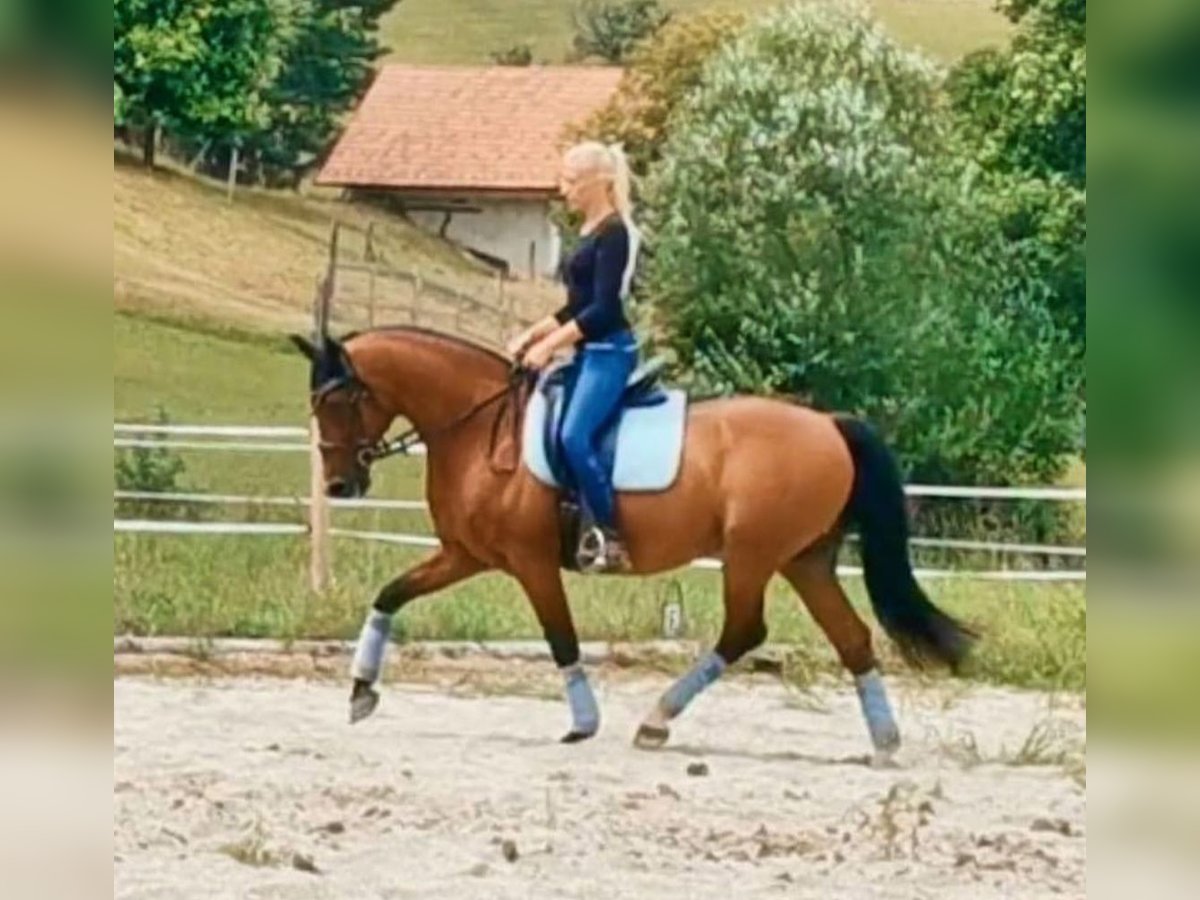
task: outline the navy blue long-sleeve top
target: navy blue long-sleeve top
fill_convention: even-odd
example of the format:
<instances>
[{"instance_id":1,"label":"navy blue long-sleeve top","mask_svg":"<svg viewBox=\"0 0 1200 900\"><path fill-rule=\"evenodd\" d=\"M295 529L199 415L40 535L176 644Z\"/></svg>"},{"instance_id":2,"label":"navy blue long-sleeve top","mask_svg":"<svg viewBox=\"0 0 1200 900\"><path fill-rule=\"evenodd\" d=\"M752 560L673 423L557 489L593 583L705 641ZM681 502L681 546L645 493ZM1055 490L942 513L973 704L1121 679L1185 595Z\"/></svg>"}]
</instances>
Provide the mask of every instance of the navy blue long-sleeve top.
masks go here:
<instances>
[{"instance_id":1,"label":"navy blue long-sleeve top","mask_svg":"<svg viewBox=\"0 0 1200 900\"><path fill-rule=\"evenodd\" d=\"M555 313L556 320L563 324L573 319L587 341L599 341L616 332L630 327L622 301L628 291L636 254L636 246L625 224L619 216L612 216L582 240L564 266L564 272L568 298L567 304Z\"/></svg>"}]
</instances>

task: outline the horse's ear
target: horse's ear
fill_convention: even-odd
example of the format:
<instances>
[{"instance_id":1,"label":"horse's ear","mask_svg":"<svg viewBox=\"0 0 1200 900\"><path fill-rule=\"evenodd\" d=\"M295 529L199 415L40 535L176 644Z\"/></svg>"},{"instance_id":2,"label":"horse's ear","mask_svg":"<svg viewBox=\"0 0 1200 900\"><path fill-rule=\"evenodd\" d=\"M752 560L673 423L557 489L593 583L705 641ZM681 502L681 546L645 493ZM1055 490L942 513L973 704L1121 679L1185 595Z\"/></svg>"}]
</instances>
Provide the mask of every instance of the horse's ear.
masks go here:
<instances>
[{"instance_id":1,"label":"horse's ear","mask_svg":"<svg viewBox=\"0 0 1200 900\"><path fill-rule=\"evenodd\" d=\"M298 334L290 334L289 338L301 353L314 363L322 356L321 352L313 343L310 339Z\"/></svg>"}]
</instances>

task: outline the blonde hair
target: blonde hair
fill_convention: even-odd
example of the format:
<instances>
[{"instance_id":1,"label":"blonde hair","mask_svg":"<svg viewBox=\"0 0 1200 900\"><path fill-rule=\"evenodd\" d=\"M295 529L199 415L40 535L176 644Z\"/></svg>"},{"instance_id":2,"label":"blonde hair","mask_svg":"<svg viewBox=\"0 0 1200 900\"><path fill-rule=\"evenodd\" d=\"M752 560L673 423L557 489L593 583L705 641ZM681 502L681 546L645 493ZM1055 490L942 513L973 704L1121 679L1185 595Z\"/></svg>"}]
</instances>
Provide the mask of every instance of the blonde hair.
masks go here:
<instances>
[{"instance_id":1,"label":"blonde hair","mask_svg":"<svg viewBox=\"0 0 1200 900\"><path fill-rule=\"evenodd\" d=\"M630 233L638 231L633 221L632 176L627 156L620 144L606 145L596 141L584 141L574 145L566 152L564 159L583 168L597 170L610 181L611 198L614 206Z\"/></svg>"}]
</instances>

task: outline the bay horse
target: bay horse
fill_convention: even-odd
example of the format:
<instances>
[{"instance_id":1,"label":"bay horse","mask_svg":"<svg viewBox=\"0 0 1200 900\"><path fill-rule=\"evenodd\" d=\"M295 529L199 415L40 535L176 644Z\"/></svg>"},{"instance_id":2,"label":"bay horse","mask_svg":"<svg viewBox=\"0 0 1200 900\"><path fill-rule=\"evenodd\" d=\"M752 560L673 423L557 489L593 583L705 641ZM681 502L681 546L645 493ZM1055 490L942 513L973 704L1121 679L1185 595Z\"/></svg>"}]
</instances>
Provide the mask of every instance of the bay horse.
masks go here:
<instances>
[{"instance_id":1,"label":"bay horse","mask_svg":"<svg viewBox=\"0 0 1200 900\"><path fill-rule=\"evenodd\" d=\"M687 411L682 462L675 482L660 493L619 493L616 507L634 575L677 569L700 557L719 557L722 568L724 623L715 647L669 688L644 718L633 740L638 747L658 747L669 738L668 723L729 666L765 641L764 592L777 572L794 588L854 679L876 756L887 756L899 746L899 732L878 670L870 630L850 604L836 576L836 555L847 527L858 527L866 586L875 614L904 656L915 664L942 663L957 671L975 635L931 603L915 579L908 553L907 511L900 474L889 450L873 430L857 418L821 413L781 399L742 396L694 402ZM419 328L397 326L358 332L339 340L323 333L313 340L291 336L311 364L311 404L318 425L326 491L333 497L362 496L370 485L370 463L418 438L426 447L426 499L441 549L382 587L367 614L352 663L351 722L371 714L380 699L376 689L394 614L406 604L482 572L500 570L514 577L527 595L564 681L573 723L563 742L582 740L596 734L601 716L580 660L579 644L562 581L558 495L522 465L517 423L522 410L509 359L462 339ZM402 441L388 443L384 434L400 416L413 426Z\"/></svg>"}]
</instances>

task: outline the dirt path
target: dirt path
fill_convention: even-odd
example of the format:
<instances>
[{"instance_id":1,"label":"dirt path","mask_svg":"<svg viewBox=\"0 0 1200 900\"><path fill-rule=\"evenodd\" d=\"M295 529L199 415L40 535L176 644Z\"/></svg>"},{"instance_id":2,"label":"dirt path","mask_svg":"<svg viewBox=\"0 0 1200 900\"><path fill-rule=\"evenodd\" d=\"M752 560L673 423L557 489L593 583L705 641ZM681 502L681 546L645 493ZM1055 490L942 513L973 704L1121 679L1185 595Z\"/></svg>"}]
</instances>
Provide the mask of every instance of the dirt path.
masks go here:
<instances>
[{"instance_id":1,"label":"dirt path","mask_svg":"<svg viewBox=\"0 0 1200 900\"><path fill-rule=\"evenodd\" d=\"M115 682L114 842L116 895L126 898L511 898L736 897L863 898L1084 896L1085 818L1082 760L1085 714L1077 697L1051 704L1045 696L989 689L894 687L906 744L895 771L865 765L867 741L852 691L840 683L801 694L764 675L720 682L679 722L668 748L649 754L629 746L634 726L667 677L612 671L597 679L605 720L600 737L577 746L558 745L567 714L542 666L506 665L498 686L483 677L388 685L376 716L352 728L346 722L346 691L342 683L296 679L120 677Z\"/></svg>"}]
</instances>

